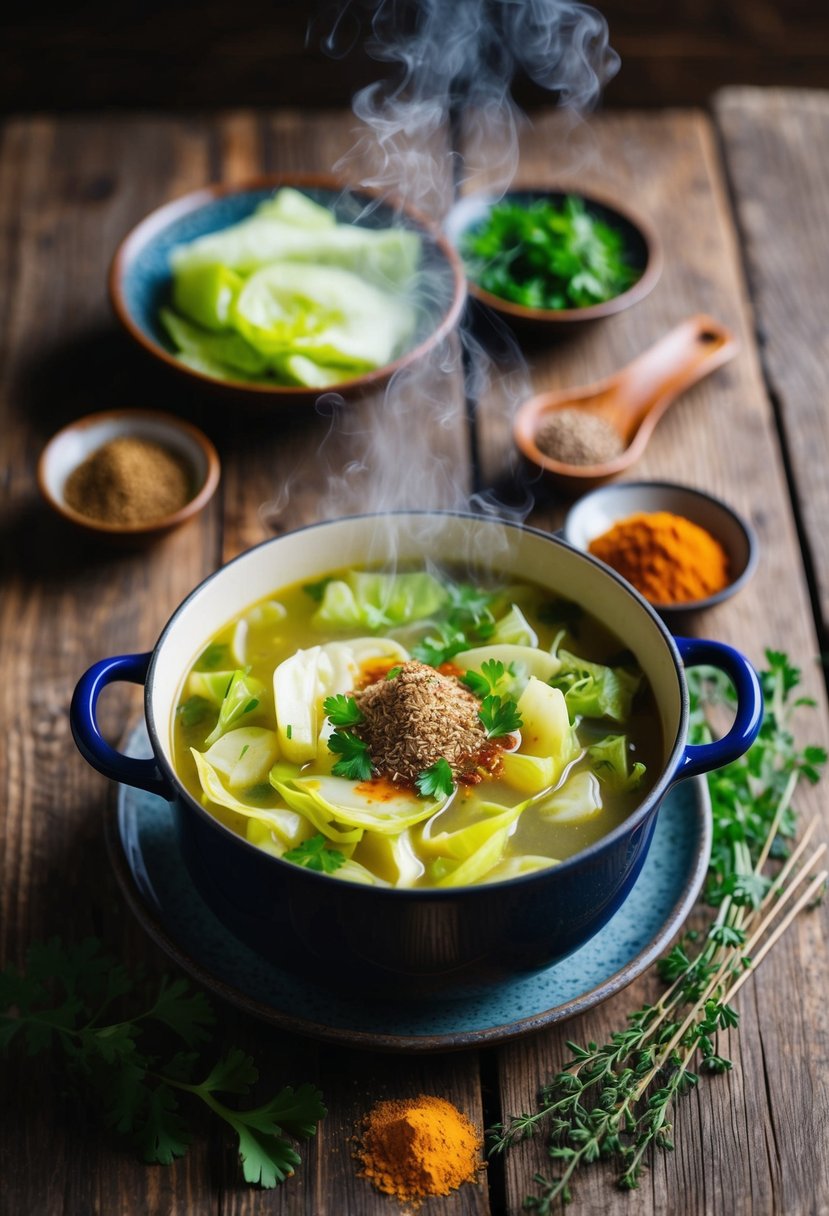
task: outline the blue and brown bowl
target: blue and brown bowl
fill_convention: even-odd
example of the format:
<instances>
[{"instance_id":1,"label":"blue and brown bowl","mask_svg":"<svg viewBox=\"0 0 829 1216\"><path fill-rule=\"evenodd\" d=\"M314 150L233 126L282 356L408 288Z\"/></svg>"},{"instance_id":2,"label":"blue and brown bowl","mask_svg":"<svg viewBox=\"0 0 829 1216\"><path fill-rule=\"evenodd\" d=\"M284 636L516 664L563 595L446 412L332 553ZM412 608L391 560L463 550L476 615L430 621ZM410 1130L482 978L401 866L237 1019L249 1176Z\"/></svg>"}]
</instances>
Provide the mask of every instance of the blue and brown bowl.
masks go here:
<instances>
[{"instance_id":1,"label":"blue and brown bowl","mask_svg":"<svg viewBox=\"0 0 829 1216\"><path fill-rule=\"evenodd\" d=\"M467 291L462 265L450 243L427 218L397 198L367 188L351 186L330 176L294 173L261 177L242 185L213 184L176 199L151 212L126 236L115 253L109 276L109 294L116 316L131 337L152 357L200 386L262 405L311 402L325 392L350 397L381 389L397 371L419 361L452 331L460 315ZM369 228L405 227L422 237L422 260L413 294L419 318L417 329L406 350L389 364L343 382L320 388L218 377L191 368L179 359L159 319L159 310L170 303L172 280L169 257L174 247L221 230L250 217L260 203L286 185L297 189L333 212L339 222L356 222Z\"/></svg>"},{"instance_id":2,"label":"blue and brown bowl","mask_svg":"<svg viewBox=\"0 0 829 1216\"><path fill-rule=\"evenodd\" d=\"M342 987L397 996L458 993L545 968L589 940L617 911L630 892L647 855L661 801L674 782L730 762L749 747L759 728L763 703L756 674L741 653L715 642L672 637L658 615L632 588L602 564L548 534L491 519L461 514L414 512L381 517L365 516L318 524L271 540L243 554L203 582L174 613L152 652L111 657L96 664L79 681L71 708L72 731L82 753L93 766L113 780L157 793L172 803L181 848L189 871L208 907L244 942L275 962ZM183 677L210 637L236 614L281 586L310 583L334 569L364 564L369 553L374 561L431 559L457 565L471 555L489 554L501 575L528 578L581 604L632 650L654 692L663 744L661 772L654 786L625 822L594 844L555 867L506 881L463 888L405 889L369 887L320 874L267 854L222 825L186 790L173 765L173 717ZM688 744L689 700L684 668L703 663L726 671L737 689L738 705L734 725L723 739L707 745ZM137 760L115 751L101 736L95 706L105 685L121 679L145 684L145 716L154 758Z\"/></svg>"}]
</instances>

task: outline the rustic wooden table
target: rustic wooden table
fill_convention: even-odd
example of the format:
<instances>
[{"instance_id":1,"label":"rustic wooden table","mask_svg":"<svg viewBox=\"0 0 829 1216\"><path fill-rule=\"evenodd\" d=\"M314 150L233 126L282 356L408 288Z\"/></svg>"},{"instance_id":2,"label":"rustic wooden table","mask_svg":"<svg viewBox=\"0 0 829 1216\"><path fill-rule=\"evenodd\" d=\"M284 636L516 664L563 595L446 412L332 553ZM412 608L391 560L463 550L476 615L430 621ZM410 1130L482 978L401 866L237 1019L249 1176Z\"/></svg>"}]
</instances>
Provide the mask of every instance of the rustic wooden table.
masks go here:
<instances>
[{"instance_id":1,"label":"rustic wooden table","mask_svg":"<svg viewBox=\"0 0 829 1216\"><path fill-rule=\"evenodd\" d=\"M402 476L421 444L416 399L403 409L403 444L377 444L381 400L350 405L335 429L318 413L224 411L143 360L112 321L104 294L107 265L118 239L149 209L211 179L239 180L270 169L327 169L354 143L351 115L278 113L189 116L30 117L6 124L0 160L0 315L3 482L0 678L3 843L0 936L4 961L19 964L32 940L96 934L125 959L159 969L168 965L126 911L105 856L101 818L112 813L113 791L76 753L68 728L67 708L78 674L100 656L149 648L182 596L220 563L271 533L325 517L333 477L366 452L413 507L451 505L450 479ZM634 477L678 479L722 495L751 518L763 546L759 571L744 593L692 624L695 631L737 644L760 664L766 645L784 649L804 668L806 687L819 701L809 737L827 739L825 691L818 659L829 628L829 337L829 283L824 266L829 239L829 94L738 89L717 96L711 112L610 113L565 138L557 114L540 114L523 139L519 178L527 184L569 178L629 198L652 218L665 243L665 273L653 294L634 309L555 345L527 351L535 386L581 383L608 373L688 314L705 310L735 329L742 343L739 358L689 393L664 419ZM298 1175L273 1193L246 1188L227 1142L208 1132L171 1168L141 1166L63 1099L47 1064L12 1060L4 1079L0 1206L5 1213L297 1213L360 1216L397 1210L355 1174L349 1139L360 1115L378 1097L430 1092L448 1095L480 1125L531 1107L539 1084L562 1063L567 1038L600 1040L660 987L652 973L577 1021L487 1051L412 1057L371 1055L290 1038L223 1007L221 1037L252 1048L275 1083L317 1079L331 1109ZM585 1213L813 1213L829 1211L829 958L826 909L804 916L740 994L741 1030L724 1045L734 1071L703 1083L676 1113L676 1152L659 1156L635 1197L618 1193L601 1167L579 1180L573 1210ZM143 553L97 550L61 528L38 500L33 471L42 444L58 426L83 412L117 405L167 407L201 423L219 445L225 467L221 492L197 522ZM465 490L501 484L510 471L509 388L522 392L521 376L499 381L481 399L471 446L459 376L450 372L433 386L446 400L445 420L428 441ZM536 1140L494 1165L478 1185L424 1205L425 1213L517 1213L546 1154ZM140 713L140 694L119 685L105 699L104 726L118 739ZM539 498L529 519L544 528L559 525L563 504ZM821 788L799 794L801 812L825 814ZM358 508L366 486L352 467L349 501Z\"/></svg>"}]
</instances>

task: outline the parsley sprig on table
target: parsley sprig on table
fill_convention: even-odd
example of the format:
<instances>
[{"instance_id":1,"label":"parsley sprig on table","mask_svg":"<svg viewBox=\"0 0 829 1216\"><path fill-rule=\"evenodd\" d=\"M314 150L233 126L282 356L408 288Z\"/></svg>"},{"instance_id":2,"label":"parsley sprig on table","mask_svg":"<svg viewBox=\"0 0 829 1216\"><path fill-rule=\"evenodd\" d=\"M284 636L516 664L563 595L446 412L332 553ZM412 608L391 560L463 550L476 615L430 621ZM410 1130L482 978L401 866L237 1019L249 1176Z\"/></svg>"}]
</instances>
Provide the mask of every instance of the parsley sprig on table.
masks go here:
<instances>
[{"instance_id":1,"label":"parsley sprig on table","mask_svg":"<svg viewBox=\"0 0 829 1216\"><path fill-rule=\"evenodd\" d=\"M551 1176L535 1175L538 1193L527 1196L524 1208L548 1216L560 1202L570 1202L574 1177L581 1167L604 1158L616 1162L619 1186L635 1189L652 1148L673 1149L671 1115L676 1100L700 1082L692 1066L698 1057L700 1070L715 1074L728 1071L732 1064L718 1049L717 1035L739 1025L732 998L801 910L811 905L826 884L827 870L817 871L823 848L806 855L814 820L795 847L790 846L797 824L791 801L799 779L815 782L827 758L822 747L797 747L789 725L794 708L813 704L808 698L792 696L800 681L800 673L781 652L766 651L768 668L762 675L766 714L757 740L745 756L708 776L713 812L713 847L704 899L718 910L706 934L689 934L660 962L660 974L670 985L659 1001L629 1014L627 1027L613 1033L604 1045L568 1043L572 1058L541 1090L537 1110L515 1116L489 1130L491 1152L502 1152L546 1126L550 1132L549 1155L558 1170ZM707 721L718 703L734 699L725 678L697 668L688 675L691 692L691 742L708 742L713 735ZM770 859L782 863L771 877L766 870Z\"/></svg>"},{"instance_id":2,"label":"parsley sprig on table","mask_svg":"<svg viewBox=\"0 0 829 1216\"><path fill-rule=\"evenodd\" d=\"M314 1086L286 1087L261 1105L240 1109L225 1103L224 1095L246 1096L260 1075L252 1058L235 1046L210 1068L202 1061L200 1045L208 1040L215 1018L208 999L182 979L161 979L149 1001L127 1016L124 1007L141 999L143 985L104 952L95 938L70 946L55 939L30 947L23 974L11 967L0 973L0 1049L19 1041L31 1056L52 1050L59 1054L70 1085L99 1108L103 1123L129 1139L145 1161L167 1164L184 1155L193 1137L186 1116L186 1098L197 1100L234 1130L246 1181L271 1188L294 1172L301 1160L289 1138L307 1139L326 1112L319 1092Z\"/></svg>"},{"instance_id":3,"label":"parsley sprig on table","mask_svg":"<svg viewBox=\"0 0 829 1216\"><path fill-rule=\"evenodd\" d=\"M461 250L471 279L490 293L526 307L555 310L584 307L611 299L625 291L640 275L627 261L622 234L588 211L581 199L570 196L560 205L543 199L527 204L505 201L494 206L483 222L465 235Z\"/></svg>"}]
</instances>

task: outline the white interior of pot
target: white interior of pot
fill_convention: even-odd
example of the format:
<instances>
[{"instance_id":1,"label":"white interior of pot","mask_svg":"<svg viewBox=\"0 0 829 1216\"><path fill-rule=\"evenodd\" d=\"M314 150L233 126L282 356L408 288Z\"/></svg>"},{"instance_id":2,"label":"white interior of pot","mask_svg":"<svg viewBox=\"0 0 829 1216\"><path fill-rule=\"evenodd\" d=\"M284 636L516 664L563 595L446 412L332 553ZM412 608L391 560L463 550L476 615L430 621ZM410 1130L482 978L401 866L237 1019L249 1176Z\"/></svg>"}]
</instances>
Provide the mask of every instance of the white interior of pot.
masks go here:
<instances>
[{"instance_id":1,"label":"white interior of pot","mask_svg":"<svg viewBox=\"0 0 829 1216\"><path fill-rule=\"evenodd\" d=\"M227 566L193 594L168 625L159 644L153 678L151 708L154 725L168 761L172 754L172 720L184 676L215 632L255 602L297 582L311 582L344 567L424 561L469 564L496 575L529 580L580 604L605 625L634 653L654 691L660 713L665 763L673 750L681 718L681 692L673 655L661 626L626 587L599 564L550 537L487 519L427 513L343 519L288 534L247 552Z\"/></svg>"}]
</instances>

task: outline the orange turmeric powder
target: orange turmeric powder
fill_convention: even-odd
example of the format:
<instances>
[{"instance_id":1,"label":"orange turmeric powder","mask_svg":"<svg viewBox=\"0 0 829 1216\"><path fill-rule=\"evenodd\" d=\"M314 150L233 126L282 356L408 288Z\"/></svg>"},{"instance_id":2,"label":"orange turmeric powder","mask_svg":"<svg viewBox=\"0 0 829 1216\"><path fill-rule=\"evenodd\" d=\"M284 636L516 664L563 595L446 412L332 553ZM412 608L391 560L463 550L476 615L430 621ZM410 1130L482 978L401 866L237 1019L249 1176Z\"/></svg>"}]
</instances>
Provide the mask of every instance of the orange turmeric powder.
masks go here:
<instances>
[{"instance_id":1,"label":"orange turmeric powder","mask_svg":"<svg viewBox=\"0 0 829 1216\"><path fill-rule=\"evenodd\" d=\"M589 552L617 571L651 602L657 604L680 604L706 598L727 586L729 579L728 558L720 542L703 528L680 516L667 512L636 514L620 521L589 544Z\"/></svg>"},{"instance_id":2,"label":"orange turmeric powder","mask_svg":"<svg viewBox=\"0 0 829 1216\"><path fill-rule=\"evenodd\" d=\"M375 1105L365 1119L356 1155L362 1166L361 1175L369 1178L377 1189L404 1201L419 1201L429 1196L445 1196L465 1182L474 1181L480 1165L481 1138L467 1118L449 1101L439 1097L423 1095L413 1099L381 1101Z\"/></svg>"}]
</instances>

